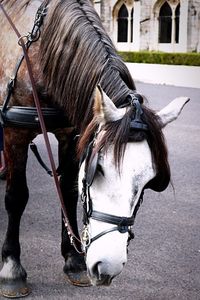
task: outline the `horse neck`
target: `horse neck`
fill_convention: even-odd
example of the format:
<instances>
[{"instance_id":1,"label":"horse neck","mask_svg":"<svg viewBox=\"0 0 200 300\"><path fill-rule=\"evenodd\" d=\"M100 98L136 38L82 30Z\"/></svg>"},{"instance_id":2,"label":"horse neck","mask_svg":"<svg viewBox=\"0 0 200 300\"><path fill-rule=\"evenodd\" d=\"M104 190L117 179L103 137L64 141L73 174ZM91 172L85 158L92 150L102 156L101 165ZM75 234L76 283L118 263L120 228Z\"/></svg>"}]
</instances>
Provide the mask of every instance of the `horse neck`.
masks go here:
<instances>
[{"instance_id":1,"label":"horse neck","mask_svg":"<svg viewBox=\"0 0 200 300\"><path fill-rule=\"evenodd\" d=\"M48 14L41 41L41 64L47 89L57 104L63 108L72 124L78 127L86 127L92 117L93 95L96 85L100 82L102 86L114 102L120 102L122 97L127 94L129 89L134 89L134 84L128 71L118 55L109 37L102 26L100 19L89 0L80 1L74 0L70 0L61 2L57 0L50 2Z\"/></svg>"},{"instance_id":2,"label":"horse neck","mask_svg":"<svg viewBox=\"0 0 200 300\"><path fill-rule=\"evenodd\" d=\"M129 72L127 72L126 67L123 62L119 62L122 67L124 67L118 70L116 69L116 65L114 64L110 66L108 71L107 71L103 74L100 82L103 89L109 97L114 102L116 106L122 105L124 102L126 98L131 92L132 91L136 89L135 85L131 78L129 76Z\"/></svg>"}]
</instances>

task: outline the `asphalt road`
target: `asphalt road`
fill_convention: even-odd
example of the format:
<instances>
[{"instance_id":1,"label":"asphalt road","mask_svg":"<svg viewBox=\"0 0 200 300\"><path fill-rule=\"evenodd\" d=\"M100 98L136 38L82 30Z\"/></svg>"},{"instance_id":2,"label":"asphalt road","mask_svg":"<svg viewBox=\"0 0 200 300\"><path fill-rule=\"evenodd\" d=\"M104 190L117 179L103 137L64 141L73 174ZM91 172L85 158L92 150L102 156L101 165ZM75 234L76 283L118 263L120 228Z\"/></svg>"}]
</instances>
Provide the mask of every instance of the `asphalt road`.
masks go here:
<instances>
[{"instance_id":1,"label":"asphalt road","mask_svg":"<svg viewBox=\"0 0 200 300\"><path fill-rule=\"evenodd\" d=\"M30 199L22 219L21 228L21 243L22 249L21 260L28 273L28 278L32 291L28 299L54 299L95 300L99 299L108 300L130 299L139 300L200 300L200 189L200 89L183 88L137 83L138 90L147 96L151 107L155 109L161 108L176 96L189 96L192 100L187 105L179 119L164 130L168 144L173 186L169 186L167 190L162 193L157 193L150 191L145 192L144 201L136 219L135 228L135 240L130 244L128 262L122 273L115 279L111 287L99 287L81 288L72 286L67 283L62 272L63 262L60 252L60 210L53 181L41 168L32 153L29 153L27 173L30 195ZM0 245L2 245L7 221L7 217L4 208L4 198L5 182L0 181ZM38 137L36 141L41 152L46 156L42 138ZM53 148L56 154L56 141L52 139Z\"/></svg>"}]
</instances>

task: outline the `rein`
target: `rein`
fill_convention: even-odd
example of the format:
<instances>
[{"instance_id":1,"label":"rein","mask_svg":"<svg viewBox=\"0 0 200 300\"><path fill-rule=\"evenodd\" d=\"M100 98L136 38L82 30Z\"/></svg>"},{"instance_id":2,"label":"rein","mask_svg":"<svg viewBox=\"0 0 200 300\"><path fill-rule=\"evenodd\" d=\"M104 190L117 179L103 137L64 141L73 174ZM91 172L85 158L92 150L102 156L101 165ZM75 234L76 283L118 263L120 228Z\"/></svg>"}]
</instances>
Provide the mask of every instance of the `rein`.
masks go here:
<instances>
[{"instance_id":1,"label":"rein","mask_svg":"<svg viewBox=\"0 0 200 300\"><path fill-rule=\"evenodd\" d=\"M21 36L18 30L5 10L2 4L0 2L0 7L11 26L16 34L18 38L18 44L22 47L23 53L23 58L25 59L29 76L31 83L33 96L38 116L39 121L44 138L47 151L52 170L52 172L57 191L59 197L61 208L63 215L63 220L71 243L79 254L84 254L84 252L79 250L76 245L76 241L82 244L81 240L75 235L71 226L69 220L65 206L60 186L56 168L49 140L42 112L40 105L39 99L36 88L35 82L31 65L27 50L27 45L24 41L25 37ZM41 10L45 12L49 1L47 0L40 7L38 11ZM36 24L34 24L34 31L36 32ZM39 38L38 33L36 33L37 39ZM17 72L19 68L20 63L16 71ZM12 84L13 86L14 82L13 80Z\"/></svg>"}]
</instances>

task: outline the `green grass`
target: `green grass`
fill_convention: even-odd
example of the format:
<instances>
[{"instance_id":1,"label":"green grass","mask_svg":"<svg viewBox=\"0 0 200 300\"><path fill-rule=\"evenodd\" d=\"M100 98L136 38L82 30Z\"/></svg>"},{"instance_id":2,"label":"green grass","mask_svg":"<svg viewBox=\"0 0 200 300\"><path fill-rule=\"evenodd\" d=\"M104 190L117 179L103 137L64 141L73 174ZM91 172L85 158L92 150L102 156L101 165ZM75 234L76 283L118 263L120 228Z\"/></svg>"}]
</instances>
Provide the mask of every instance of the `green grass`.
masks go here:
<instances>
[{"instance_id":1,"label":"green grass","mask_svg":"<svg viewBox=\"0 0 200 300\"><path fill-rule=\"evenodd\" d=\"M144 51L140 51L138 52L118 52L119 54L125 62L142 63L160 64L175 65L199 66L200 66L200 53L171 53Z\"/></svg>"}]
</instances>

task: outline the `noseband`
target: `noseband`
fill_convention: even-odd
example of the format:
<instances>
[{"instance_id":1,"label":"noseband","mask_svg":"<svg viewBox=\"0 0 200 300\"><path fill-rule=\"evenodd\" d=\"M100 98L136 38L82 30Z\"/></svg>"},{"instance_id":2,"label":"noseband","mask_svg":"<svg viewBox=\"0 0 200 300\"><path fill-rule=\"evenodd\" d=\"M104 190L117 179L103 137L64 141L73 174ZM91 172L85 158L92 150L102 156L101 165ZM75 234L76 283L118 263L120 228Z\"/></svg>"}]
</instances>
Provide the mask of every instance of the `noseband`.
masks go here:
<instances>
[{"instance_id":1,"label":"noseband","mask_svg":"<svg viewBox=\"0 0 200 300\"><path fill-rule=\"evenodd\" d=\"M143 190L133 212L131 217L122 217L109 214L93 210L92 200L90 194L90 188L93 182L98 163L99 157L99 152L93 153L94 148L98 132L96 132L93 139L89 144L83 159L82 158L81 162L85 161L85 173L84 177L82 181L83 185L82 191L81 198L83 205L83 218L84 228L82 234L82 242L86 252L91 243L95 241L104 235L114 231L117 231L121 233L128 233L128 242L134 238L134 234L132 230L137 212L143 199ZM140 102L141 99L138 97L142 97L138 94L131 94L130 97L129 103L135 107L135 114L134 118L130 122L130 128L138 130L148 130L148 126L142 121L141 116L143 112ZM95 236L91 238L88 227L89 223L89 219L91 219L102 222L114 225L116 225L108 229L101 232ZM124 107L128 105L124 105Z\"/></svg>"}]
</instances>

